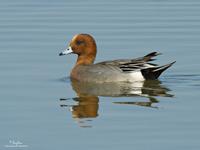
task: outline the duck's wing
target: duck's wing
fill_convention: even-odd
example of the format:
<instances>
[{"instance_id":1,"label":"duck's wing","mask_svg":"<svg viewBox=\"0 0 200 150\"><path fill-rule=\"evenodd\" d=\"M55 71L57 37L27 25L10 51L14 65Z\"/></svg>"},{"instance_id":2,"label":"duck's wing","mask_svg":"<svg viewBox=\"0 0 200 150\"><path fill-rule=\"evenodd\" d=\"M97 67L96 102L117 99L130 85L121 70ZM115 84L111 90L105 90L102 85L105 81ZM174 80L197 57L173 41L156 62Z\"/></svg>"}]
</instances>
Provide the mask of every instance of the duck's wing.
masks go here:
<instances>
[{"instance_id":1,"label":"duck's wing","mask_svg":"<svg viewBox=\"0 0 200 150\"><path fill-rule=\"evenodd\" d=\"M163 71L164 71L175 63L175 61L171 63L161 66L157 66L159 65L152 63L148 63L151 61L155 60L153 57L160 55L162 53L155 52L153 52L141 57L134 59L123 59L110 61L106 61L98 63L99 64L108 66L113 67L116 69L120 70L125 73L130 73L136 71L141 71L141 72L145 79L157 79Z\"/></svg>"},{"instance_id":2,"label":"duck's wing","mask_svg":"<svg viewBox=\"0 0 200 150\"><path fill-rule=\"evenodd\" d=\"M158 66L157 64L149 63L151 61L156 60L152 58L161 54L157 52L151 52L153 53L149 53L149 54L142 57L137 58L133 59L123 59L108 61L106 61L98 63L97 64L105 65L109 65L118 67L119 68L123 71L134 71L138 69L140 70L146 68L154 67Z\"/></svg>"}]
</instances>

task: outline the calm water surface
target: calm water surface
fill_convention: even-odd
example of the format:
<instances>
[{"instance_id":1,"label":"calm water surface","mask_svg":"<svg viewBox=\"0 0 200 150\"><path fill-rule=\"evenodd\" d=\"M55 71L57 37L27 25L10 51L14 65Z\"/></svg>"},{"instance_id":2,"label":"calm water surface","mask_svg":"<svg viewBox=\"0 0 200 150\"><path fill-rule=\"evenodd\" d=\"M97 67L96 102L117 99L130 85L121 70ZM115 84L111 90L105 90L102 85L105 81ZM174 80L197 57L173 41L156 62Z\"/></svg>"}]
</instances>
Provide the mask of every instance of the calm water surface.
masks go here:
<instances>
[{"instance_id":1,"label":"calm water surface","mask_svg":"<svg viewBox=\"0 0 200 150\"><path fill-rule=\"evenodd\" d=\"M194 0L122 0L103 0L99 1L95 0L76 1L62 0L52 1L42 0L0 0L0 85L0 134L0 149L15 149L20 146L25 145L24 149L42 150L47 149L83 149L92 150L113 149L117 150L128 149L146 150L150 149L159 150L168 149L196 150L200 149L200 102L199 98L200 82L200 65L199 61L200 55L200 0ZM69 74L77 56L58 57L58 53L67 46L68 42L75 33L91 33L96 39L98 46L97 62L105 60L121 58L132 58L140 56L152 51L158 51L163 53L156 62L163 64L176 60L176 64L162 75L160 81L139 83L132 85L123 84L117 85L80 85L74 82L70 83ZM5 146L16 146L13 148L9 148Z\"/></svg>"}]
</instances>

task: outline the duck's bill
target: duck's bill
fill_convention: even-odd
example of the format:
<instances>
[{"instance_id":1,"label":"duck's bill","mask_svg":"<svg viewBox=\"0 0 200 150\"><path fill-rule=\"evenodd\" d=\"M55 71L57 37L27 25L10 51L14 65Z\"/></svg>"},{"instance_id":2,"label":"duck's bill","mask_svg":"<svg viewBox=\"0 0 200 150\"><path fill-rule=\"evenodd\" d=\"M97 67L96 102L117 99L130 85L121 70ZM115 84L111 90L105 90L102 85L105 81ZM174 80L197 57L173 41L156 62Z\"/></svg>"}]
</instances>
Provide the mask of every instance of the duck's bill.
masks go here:
<instances>
[{"instance_id":1,"label":"duck's bill","mask_svg":"<svg viewBox=\"0 0 200 150\"><path fill-rule=\"evenodd\" d=\"M69 46L67 49L60 53L59 52L59 56L61 56L73 53L73 51L71 47Z\"/></svg>"}]
</instances>

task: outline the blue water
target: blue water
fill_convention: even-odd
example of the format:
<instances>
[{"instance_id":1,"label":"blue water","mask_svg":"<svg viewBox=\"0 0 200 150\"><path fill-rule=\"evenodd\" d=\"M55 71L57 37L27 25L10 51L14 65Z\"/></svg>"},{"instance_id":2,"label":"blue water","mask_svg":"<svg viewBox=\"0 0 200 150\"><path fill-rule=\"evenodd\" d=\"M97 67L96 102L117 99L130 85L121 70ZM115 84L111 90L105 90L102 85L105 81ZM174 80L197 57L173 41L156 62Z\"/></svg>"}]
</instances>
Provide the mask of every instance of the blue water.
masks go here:
<instances>
[{"instance_id":1,"label":"blue water","mask_svg":"<svg viewBox=\"0 0 200 150\"><path fill-rule=\"evenodd\" d=\"M149 149L160 150L175 150L179 149L186 150L190 149L195 150L200 149L200 108L199 94L200 86L200 65L199 61L200 51L200 0L167 0L163 1L153 0L112 0L108 1L104 0L99 1L95 0L76 1L62 0L52 1L42 0L0 0L0 94L1 98L0 103L0 149L31 149L36 150L53 149L76 149L99 150L105 149L112 150L130 149L145 150ZM59 52L66 48L69 41L76 33L89 33L95 37L98 47L97 62L105 60L123 58L133 58L144 55L152 51L158 51L163 53L156 62L162 64L177 60L176 64L163 74L159 82L139 86L139 91L143 90L142 94L125 94L111 95L112 89L108 87L107 93L96 90L97 86L92 87L93 91L83 86L84 92L100 92L93 96L80 97L70 81L69 74L76 60L76 55L58 57ZM15 146L14 148L5 147L6 145ZM74 87L80 87L79 92L83 89L80 85ZM23 145L27 147L18 148Z\"/></svg>"}]
</instances>

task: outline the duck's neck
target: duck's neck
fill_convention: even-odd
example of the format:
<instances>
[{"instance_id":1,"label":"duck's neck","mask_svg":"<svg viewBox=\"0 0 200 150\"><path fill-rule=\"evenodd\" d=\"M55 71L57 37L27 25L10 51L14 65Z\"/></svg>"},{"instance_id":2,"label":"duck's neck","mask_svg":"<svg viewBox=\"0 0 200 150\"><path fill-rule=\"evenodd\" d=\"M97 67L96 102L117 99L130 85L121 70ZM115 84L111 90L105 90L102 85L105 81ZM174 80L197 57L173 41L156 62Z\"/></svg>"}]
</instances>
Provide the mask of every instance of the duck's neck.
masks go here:
<instances>
[{"instance_id":1,"label":"duck's neck","mask_svg":"<svg viewBox=\"0 0 200 150\"><path fill-rule=\"evenodd\" d=\"M79 55L76 63L76 67L78 65L86 65L93 64L95 59L96 55L92 54L94 55Z\"/></svg>"}]
</instances>

